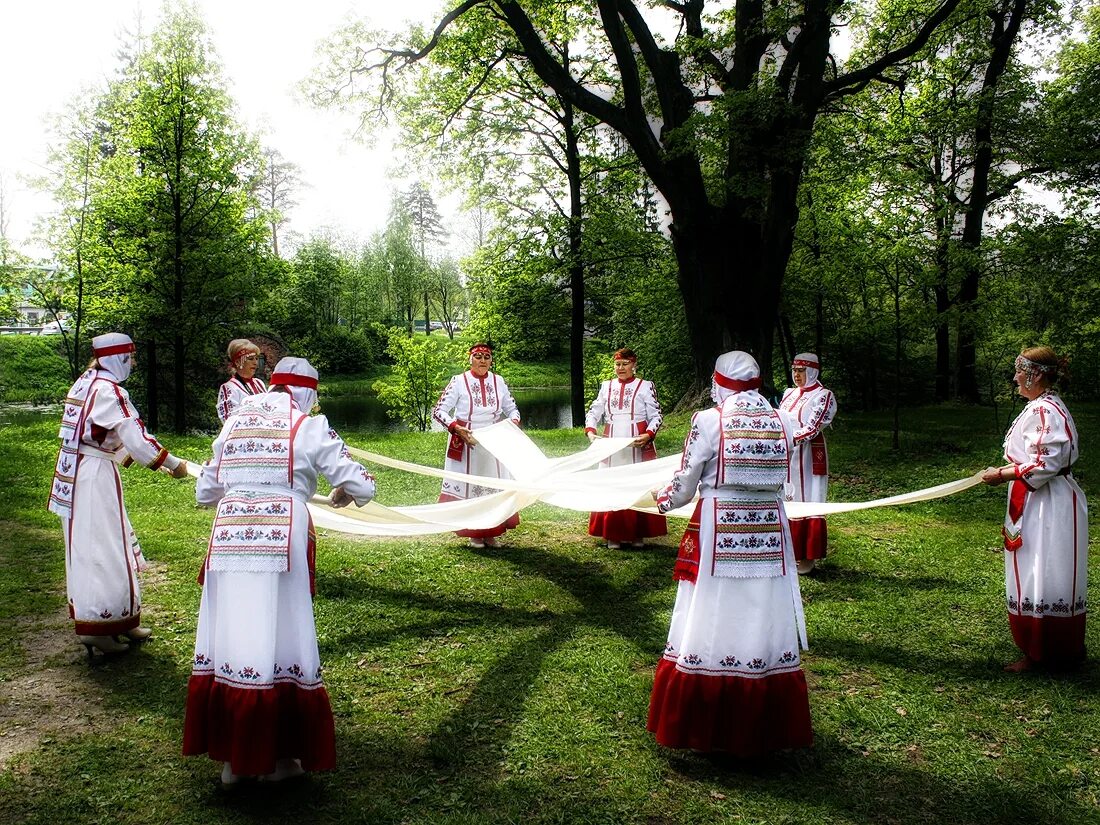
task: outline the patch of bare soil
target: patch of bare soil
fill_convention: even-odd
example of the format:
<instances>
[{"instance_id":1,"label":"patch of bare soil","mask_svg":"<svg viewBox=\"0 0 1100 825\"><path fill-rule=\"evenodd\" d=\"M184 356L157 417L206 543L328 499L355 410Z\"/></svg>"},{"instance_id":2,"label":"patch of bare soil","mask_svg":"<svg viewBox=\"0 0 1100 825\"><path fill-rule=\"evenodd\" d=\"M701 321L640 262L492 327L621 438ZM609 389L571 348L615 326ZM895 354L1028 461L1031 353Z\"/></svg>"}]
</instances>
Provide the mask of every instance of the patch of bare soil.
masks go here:
<instances>
[{"instance_id":1,"label":"patch of bare soil","mask_svg":"<svg viewBox=\"0 0 1100 825\"><path fill-rule=\"evenodd\" d=\"M66 610L62 609L55 614L17 622L27 663L10 678L0 682L0 770L5 769L13 757L34 749L41 743L52 738L64 738L81 733L105 729L109 722L98 686L86 677L88 666L85 649L77 642Z\"/></svg>"}]
</instances>

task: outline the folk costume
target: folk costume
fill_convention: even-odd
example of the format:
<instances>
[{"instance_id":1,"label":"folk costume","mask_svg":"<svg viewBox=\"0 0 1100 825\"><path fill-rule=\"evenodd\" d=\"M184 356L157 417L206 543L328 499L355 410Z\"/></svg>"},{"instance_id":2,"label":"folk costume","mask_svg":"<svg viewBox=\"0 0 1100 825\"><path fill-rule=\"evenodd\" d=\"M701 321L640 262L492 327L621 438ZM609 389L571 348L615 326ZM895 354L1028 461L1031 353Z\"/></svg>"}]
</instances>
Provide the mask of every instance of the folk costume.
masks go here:
<instances>
[{"instance_id":1,"label":"folk costume","mask_svg":"<svg viewBox=\"0 0 1100 825\"><path fill-rule=\"evenodd\" d=\"M151 469L174 470L182 464L148 432L122 384L130 375L135 347L131 339L120 332L96 336L91 342L97 366L88 369L71 387L64 402L59 436L61 443L47 509L61 517L65 548L66 587L69 612L81 641L110 652L120 648L109 643L112 636L136 632L141 624L141 592L137 574L147 566L125 508L119 466L136 462Z\"/></svg>"},{"instance_id":2,"label":"folk costume","mask_svg":"<svg viewBox=\"0 0 1100 825\"><path fill-rule=\"evenodd\" d=\"M219 390L216 405L218 417L224 423L245 398L266 392L267 388L262 380L254 376L247 378L239 374L240 365L237 359L253 350L258 351L254 344L246 339L236 339L230 343L227 354L230 362L234 367L234 374L229 380L222 384Z\"/></svg>"},{"instance_id":3,"label":"folk costume","mask_svg":"<svg viewBox=\"0 0 1100 825\"><path fill-rule=\"evenodd\" d=\"M522 417L505 381L492 371L479 378L471 369L451 379L432 411L432 418L451 433L446 452L444 469L461 473L497 478L512 478L507 470L487 451L466 443L455 430L460 426L475 431L508 418L518 425ZM497 492L494 488L444 478L438 502L477 498ZM489 529L470 529L457 531L457 535L469 538L475 543L494 538L519 525L519 516L517 512L501 524ZM471 356L490 351L488 347L471 347Z\"/></svg>"},{"instance_id":4,"label":"folk costume","mask_svg":"<svg viewBox=\"0 0 1100 825\"><path fill-rule=\"evenodd\" d=\"M828 458L824 430L832 423L837 407L834 394L818 382L820 367L819 358L814 353L801 353L795 356L792 366L805 368L805 381L802 387L790 387L784 393L779 407L795 418L794 445L787 482L787 501L824 502L827 496L828 478ZM796 561L801 562L825 558L827 550L827 527L825 518L818 516L801 519L791 519L790 524Z\"/></svg>"},{"instance_id":5,"label":"folk costume","mask_svg":"<svg viewBox=\"0 0 1100 825\"><path fill-rule=\"evenodd\" d=\"M222 782L230 782L243 775L273 775L330 769L335 765L334 726L329 698L322 680L313 610L315 536L306 503L316 490L318 474L362 505L375 496L375 479L349 456L346 446L324 417L307 415L316 400L317 372L302 358L283 358L272 375L272 385L287 387L290 392L270 392L246 398L225 424L213 445L213 458L203 468L195 489L198 503L218 507L202 576L203 588L185 716L183 754L204 754L226 763Z\"/></svg>"},{"instance_id":6,"label":"folk costume","mask_svg":"<svg viewBox=\"0 0 1100 825\"><path fill-rule=\"evenodd\" d=\"M1010 485L1004 528L1006 599L1010 628L1014 642L1033 662L1056 667L1074 664L1084 659L1087 598L1088 513L1086 499L1071 470L1078 457L1078 436L1074 421L1060 396L1049 390L1028 403L1009 428L1004 443L1004 456L1016 469Z\"/></svg>"},{"instance_id":7,"label":"folk costume","mask_svg":"<svg viewBox=\"0 0 1100 825\"><path fill-rule=\"evenodd\" d=\"M643 446L621 451L600 465L606 467L621 466L655 459L657 455L653 442L663 422L662 412L653 382L636 377L624 381L617 377L601 383L599 390L586 416L585 433L595 434L603 421L601 436L636 438L647 433L651 440ZM623 543L641 545L646 538L667 535L666 517L629 510L590 513L589 535L605 538L611 547Z\"/></svg>"},{"instance_id":8,"label":"folk costume","mask_svg":"<svg viewBox=\"0 0 1100 825\"><path fill-rule=\"evenodd\" d=\"M719 406L695 414L684 447L682 462L671 483L657 492L658 509L664 512L688 503L698 489L700 499L681 544L673 576L679 583L665 651L655 674L647 726L666 747L722 752L744 758L776 749L810 746L812 738L806 679L800 665L799 645L805 646L805 628L782 492L792 447L792 421L785 412L774 410L756 390L760 385L759 367L748 353L730 352L717 359L712 393Z\"/></svg>"}]
</instances>

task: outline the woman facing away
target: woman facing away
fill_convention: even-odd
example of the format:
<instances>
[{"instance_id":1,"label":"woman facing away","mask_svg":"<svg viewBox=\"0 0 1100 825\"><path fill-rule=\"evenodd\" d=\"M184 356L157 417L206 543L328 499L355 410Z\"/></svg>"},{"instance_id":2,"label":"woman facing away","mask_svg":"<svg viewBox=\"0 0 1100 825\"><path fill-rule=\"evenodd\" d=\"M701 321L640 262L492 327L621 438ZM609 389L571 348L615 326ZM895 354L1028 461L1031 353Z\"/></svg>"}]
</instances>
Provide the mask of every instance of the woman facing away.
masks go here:
<instances>
[{"instance_id":1,"label":"woman facing away","mask_svg":"<svg viewBox=\"0 0 1100 825\"><path fill-rule=\"evenodd\" d=\"M597 428L603 423L602 437L627 437L635 439L632 447L612 456L601 465L607 467L620 466L655 459L657 455L653 443L663 421L661 409L653 383L636 376L637 356L630 348L622 348L614 353L613 360L616 378L601 383L586 417L585 432L590 441L598 437ZM628 509L619 511L593 512L590 517L589 534L606 540L608 547L617 548L624 544L642 547L646 538L666 535L667 529L665 517Z\"/></svg>"},{"instance_id":2,"label":"woman facing away","mask_svg":"<svg viewBox=\"0 0 1100 825\"><path fill-rule=\"evenodd\" d=\"M668 485L654 494L662 513L689 503L698 489L700 499L683 538L674 570L678 588L665 650L655 675L647 726L661 745L749 757L773 750L811 746L813 739L805 675L800 666L800 641L805 648L805 628L783 492L793 443L793 421L783 410L774 410L758 390L761 382L758 364L748 353L734 351L717 358L711 391L717 406L694 415L684 446L681 467Z\"/></svg>"},{"instance_id":3,"label":"woman facing away","mask_svg":"<svg viewBox=\"0 0 1100 825\"><path fill-rule=\"evenodd\" d=\"M313 610L315 535L306 503L316 491L318 475L332 483L332 505L366 504L376 492L374 478L356 461L323 415L310 416L317 399L317 371L303 358L284 358L275 367L270 391L245 399L224 425L195 487L198 504L218 506L201 579L203 587L185 715L183 754L206 754L223 763L222 782L231 785L244 775L273 781L335 766L334 724L329 698L322 679Z\"/></svg>"},{"instance_id":4,"label":"woman facing away","mask_svg":"<svg viewBox=\"0 0 1100 825\"><path fill-rule=\"evenodd\" d=\"M1006 672L1022 672L1038 666L1057 669L1075 665L1084 660L1087 601L1088 516L1085 496L1071 473L1079 453L1078 433L1072 416L1053 386L1065 375L1066 363L1048 347L1025 348L1015 361L1014 381L1027 404L1008 429L1004 442L1005 465L987 468L981 479L988 485L1009 484L1007 508L1003 527L1006 597L1010 631L1022 657L1005 667Z\"/></svg>"},{"instance_id":5,"label":"woman facing away","mask_svg":"<svg viewBox=\"0 0 1100 825\"><path fill-rule=\"evenodd\" d=\"M219 389L216 407L219 418L223 423L246 397L266 392L266 388L263 381L255 377L259 365L260 349L256 344L247 339L234 339L228 343L227 354L231 376Z\"/></svg>"},{"instance_id":6,"label":"woman facing away","mask_svg":"<svg viewBox=\"0 0 1100 825\"><path fill-rule=\"evenodd\" d=\"M511 478L506 469L487 451L477 449L476 431L508 418L518 425L520 421L520 413L505 380L491 370L493 355L491 344L478 343L469 348L470 369L452 378L433 409L432 417L451 433L445 457L444 469L455 472L497 478ZM497 546L498 537L519 525L519 516L517 512L501 524L488 529L470 529L458 531L456 535L468 537L470 545L476 547ZM494 489L445 478L437 501L442 502L477 498L498 492Z\"/></svg>"},{"instance_id":7,"label":"woman facing away","mask_svg":"<svg viewBox=\"0 0 1100 825\"><path fill-rule=\"evenodd\" d=\"M62 440L47 508L61 517L65 548L66 586L70 617L74 620L76 633L92 658L93 648L105 653L125 652L129 645L113 637L124 636L130 641L143 641L152 632L141 624L141 591L137 574L147 566L126 511L118 465L129 466L133 461L154 470L163 469L178 479L187 475L187 463L171 454L147 431L123 384L136 364L136 346L125 333L108 333L92 338L93 359L87 371L72 385L65 400L59 436Z\"/></svg>"}]
</instances>

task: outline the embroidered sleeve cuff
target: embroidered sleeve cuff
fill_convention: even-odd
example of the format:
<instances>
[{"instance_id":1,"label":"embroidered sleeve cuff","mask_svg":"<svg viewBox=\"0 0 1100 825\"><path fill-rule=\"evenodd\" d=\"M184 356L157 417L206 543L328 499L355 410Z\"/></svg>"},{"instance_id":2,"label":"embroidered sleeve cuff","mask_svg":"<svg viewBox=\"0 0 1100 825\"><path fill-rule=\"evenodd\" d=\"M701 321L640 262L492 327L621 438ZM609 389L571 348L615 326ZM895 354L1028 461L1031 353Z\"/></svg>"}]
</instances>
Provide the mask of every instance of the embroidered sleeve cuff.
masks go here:
<instances>
[{"instance_id":1,"label":"embroidered sleeve cuff","mask_svg":"<svg viewBox=\"0 0 1100 825\"><path fill-rule=\"evenodd\" d=\"M596 431L594 427L585 427L585 433L588 434L596 434Z\"/></svg>"},{"instance_id":2,"label":"embroidered sleeve cuff","mask_svg":"<svg viewBox=\"0 0 1100 825\"><path fill-rule=\"evenodd\" d=\"M148 466L152 470L158 470L166 461L170 455L169 451L165 448L162 447L158 454ZM178 460L177 460L167 469L174 469L175 464L178 464Z\"/></svg>"},{"instance_id":3,"label":"embroidered sleeve cuff","mask_svg":"<svg viewBox=\"0 0 1100 825\"><path fill-rule=\"evenodd\" d=\"M447 425L447 430L453 434L456 430L458 424L457 420Z\"/></svg>"}]
</instances>

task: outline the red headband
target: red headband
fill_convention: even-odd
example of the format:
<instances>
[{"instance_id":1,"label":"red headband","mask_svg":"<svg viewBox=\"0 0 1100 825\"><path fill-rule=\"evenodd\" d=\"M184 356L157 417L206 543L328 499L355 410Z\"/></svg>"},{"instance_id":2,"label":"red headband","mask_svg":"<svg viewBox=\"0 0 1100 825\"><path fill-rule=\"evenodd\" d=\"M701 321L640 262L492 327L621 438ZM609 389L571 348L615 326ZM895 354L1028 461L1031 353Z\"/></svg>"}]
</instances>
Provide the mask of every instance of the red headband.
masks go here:
<instances>
[{"instance_id":1,"label":"red headband","mask_svg":"<svg viewBox=\"0 0 1100 825\"><path fill-rule=\"evenodd\" d=\"M133 342L108 346L101 348L93 348L93 352L96 357L103 357L111 355L126 353L136 352L136 347Z\"/></svg>"},{"instance_id":2,"label":"red headband","mask_svg":"<svg viewBox=\"0 0 1100 825\"><path fill-rule=\"evenodd\" d=\"M793 366L800 366L810 368L819 368L819 361L811 361L803 359L795 359L793 362Z\"/></svg>"},{"instance_id":3,"label":"red headband","mask_svg":"<svg viewBox=\"0 0 1100 825\"><path fill-rule=\"evenodd\" d=\"M485 354L492 355L492 350L488 346L482 345L476 345L478 346L471 347L469 351L469 355L481 354Z\"/></svg>"},{"instance_id":4,"label":"red headband","mask_svg":"<svg viewBox=\"0 0 1100 825\"><path fill-rule=\"evenodd\" d=\"M738 380L730 378L716 371L713 374L714 381L720 386L735 392L740 392L758 389L762 383L760 376L745 380Z\"/></svg>"},{"instance_id":5,"label":"red headband","mask_svg":"<svg viewBox=\"0 0 1100 825\"><path fill-rule=\"evenodd\" d=\"M270 380L270 386L298 386L316 390L318 386L318 380L309 376L290 373L272 373Z\"/></svg>"}]
</instances>

